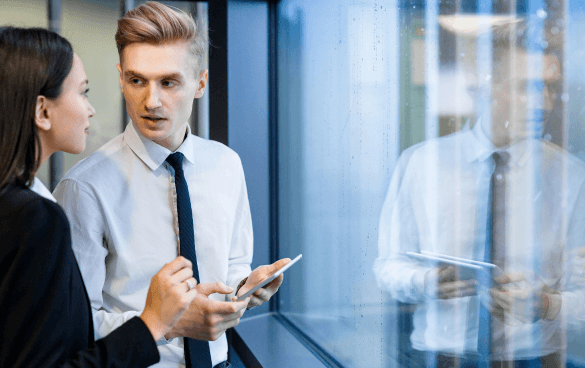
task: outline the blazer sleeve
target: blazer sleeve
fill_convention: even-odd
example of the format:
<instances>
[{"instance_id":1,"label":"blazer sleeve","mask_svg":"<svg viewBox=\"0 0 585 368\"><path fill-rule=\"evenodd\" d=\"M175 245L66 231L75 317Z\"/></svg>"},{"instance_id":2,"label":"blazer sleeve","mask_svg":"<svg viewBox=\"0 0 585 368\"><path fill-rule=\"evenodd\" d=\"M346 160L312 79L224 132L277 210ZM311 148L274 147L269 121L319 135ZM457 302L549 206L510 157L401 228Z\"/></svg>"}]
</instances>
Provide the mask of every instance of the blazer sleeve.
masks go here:
<instances>
[{"instance_id":1,"label":"blazer sleeve","mask_svg":"<svg viewBox=\"0 0 585 368\"><path fill-rule=\"evenodd\" d=\"M38 197L22 206L12 206L8 217L4 208L0 217L0 284L0 367L145 367L157 363L160 358L156 345L149 330L139 318L134 318L104 338L94 343L91 319L91 311L77 264L71 246L69 222L59 205Z\"/></svg>"}]
</instances>

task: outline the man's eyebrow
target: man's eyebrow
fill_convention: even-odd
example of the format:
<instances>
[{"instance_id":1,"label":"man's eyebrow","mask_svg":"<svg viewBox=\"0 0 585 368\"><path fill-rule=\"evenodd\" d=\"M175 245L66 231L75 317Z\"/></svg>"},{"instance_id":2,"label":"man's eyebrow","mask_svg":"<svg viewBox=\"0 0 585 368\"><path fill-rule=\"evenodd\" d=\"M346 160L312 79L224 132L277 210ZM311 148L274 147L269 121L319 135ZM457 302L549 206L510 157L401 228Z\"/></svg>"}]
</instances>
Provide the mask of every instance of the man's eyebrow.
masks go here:
<instances>
[{"instance_id":1,"label":"man's eyebrow","mask_svg":"<svg viewBox=\"0 0 585 368\"><path fill-rule=\"evenodd\" d=\"M136 77L142 79L148 79L148 78L135 71L129 70L128 70L124 72L124 76L127 78ZM159 76L159 79L181 79L183 78L181 73L171 73Z\"/></svg>"}]
</instances>

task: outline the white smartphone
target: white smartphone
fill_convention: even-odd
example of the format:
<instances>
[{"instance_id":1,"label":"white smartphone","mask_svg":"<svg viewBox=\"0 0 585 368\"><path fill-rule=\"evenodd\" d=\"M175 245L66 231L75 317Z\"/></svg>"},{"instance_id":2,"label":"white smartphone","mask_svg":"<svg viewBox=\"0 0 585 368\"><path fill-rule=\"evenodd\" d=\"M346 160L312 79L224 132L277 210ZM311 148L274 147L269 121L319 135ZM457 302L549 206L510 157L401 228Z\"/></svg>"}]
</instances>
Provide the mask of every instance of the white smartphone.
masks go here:
<instances>
[{"instance_id":1,"label":"white smartphone","mask_svg":"<svg viewBox=\"0 0 585 368\"><path fill-rule=\"evenodd\" d=\"M264 286L272 281L289 268L299 260L302 258L302 254L300 254L290 262L281 268L268 278L264 280L258 284L250 290L244 294L240 296L235 300L236 302L246 298Z\"/></svg>"}]
</instances>

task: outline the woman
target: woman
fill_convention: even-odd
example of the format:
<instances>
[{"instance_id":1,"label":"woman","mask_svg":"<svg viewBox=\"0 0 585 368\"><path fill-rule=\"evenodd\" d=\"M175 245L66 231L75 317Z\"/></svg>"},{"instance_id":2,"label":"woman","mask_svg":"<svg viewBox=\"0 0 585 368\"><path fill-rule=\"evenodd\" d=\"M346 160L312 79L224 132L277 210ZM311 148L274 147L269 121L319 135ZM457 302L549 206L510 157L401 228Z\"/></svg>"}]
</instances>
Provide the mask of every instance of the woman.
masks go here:
<instances>
[{"instance_id":1,"label":"woman","mask_svg":"<svg viewBox=\"0 0 585 368\"><path fill-rule=\"evenodd\" d=\"M80 58L75 55L69 42L55 33L42 29L28 29L1 27L0 32L0 170L0 367L146 367L159 361L156 342L168 332L180 318L196 295L195 283L190 262L181 257L166 265L153 277L142 316L131 319L105 338L94 342L91 308L71 246L69 223L63 211L34 175L39 166L57 151L80 153L84 149L90 118L95 112L87 99L87 80ZM33 182L44 197L28 189Z\"/></svg>"}]
</instances>

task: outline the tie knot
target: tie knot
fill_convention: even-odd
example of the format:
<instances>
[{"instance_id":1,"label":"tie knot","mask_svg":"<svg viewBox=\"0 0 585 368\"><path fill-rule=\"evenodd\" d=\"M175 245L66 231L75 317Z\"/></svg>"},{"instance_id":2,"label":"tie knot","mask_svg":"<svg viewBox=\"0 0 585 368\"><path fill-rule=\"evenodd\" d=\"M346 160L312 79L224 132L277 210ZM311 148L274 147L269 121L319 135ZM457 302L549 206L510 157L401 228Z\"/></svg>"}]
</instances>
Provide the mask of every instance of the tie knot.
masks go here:
<instances>
[{"instance_id":1,"label":"tie knot","mask_svg":"<svg viewBox=\"0 0 585 368\"><path fill-rule=\"evenodd\" d=\"M177 152L170 154L166 159L166 161L172 166L175 171L179 171L182 170L183 154L179 152Z\"/></svg>"},{"instance_id":2,"label":"tie knot","mask_svg":"<svg viewBox=\"0 0 585 368\"><path fill-rule=\"evenodd\" d=\"M510 159L510 155L508 152L504 151L497 151L492 154L493 158L496 166L496 168L500 168L507 167L508 163Z\"/></svg>"}]
</instances>

